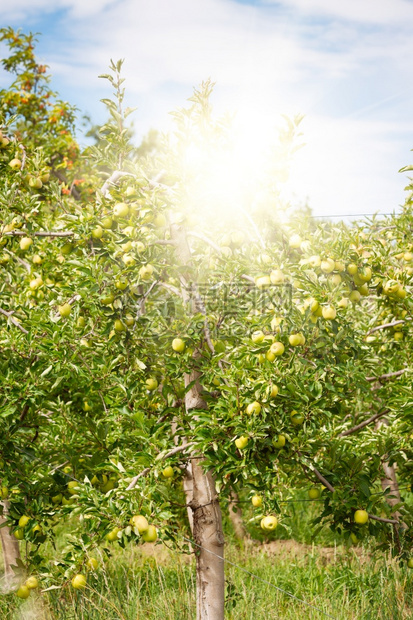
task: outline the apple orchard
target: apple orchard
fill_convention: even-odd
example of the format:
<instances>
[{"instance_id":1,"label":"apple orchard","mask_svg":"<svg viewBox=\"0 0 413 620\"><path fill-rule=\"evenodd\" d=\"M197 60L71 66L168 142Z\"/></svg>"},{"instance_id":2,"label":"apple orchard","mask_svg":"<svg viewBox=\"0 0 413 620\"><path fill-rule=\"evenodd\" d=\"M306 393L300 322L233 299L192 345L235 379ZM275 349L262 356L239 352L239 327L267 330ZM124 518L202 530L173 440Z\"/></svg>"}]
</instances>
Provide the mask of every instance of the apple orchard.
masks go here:
<instances>
[{"instance_id":1,"label":"apple orchard","mask_svg":"<svg viewBox=\"0 0 413 620\"><path fill-rule=\"evenodd\" d=\"M12 78L10 88L1 92L0 133L0 483L4 526L0 530L10 597L48 596L49 587L63 598L70 588L87 591L99 577L102 556L109 558L114 548L146 542L167 543L197 556L197 618L224 618L224 538L221 514L236 497L249 502L255 536L273 536L288 523L288 500L300 488L320 507L314 528L330 527L351 545L370 537L381 550L389 549L406 566L413 567L412 508L404 499L413 476L411 350L413 261L411 185L399 214L346 225L314 221L304 209L290 210L294 217L283 217L282 188L291 158L299 145L299 119L287 119L261 174L249 174L237 160L230 126L211 114L211 83L203 83L183 108L174 113L175 131L142 155L131 141L119 61L105 77L115 94L105 101L109 121L98 130L94 145L81 150L74 135L75 110L51 91L46 67L35 60L33 38L4 28L0 35L10 54L1 62ZM73 525L64 550L50 563L43 552L65 520Z\"/></svg>"}]
</instances>

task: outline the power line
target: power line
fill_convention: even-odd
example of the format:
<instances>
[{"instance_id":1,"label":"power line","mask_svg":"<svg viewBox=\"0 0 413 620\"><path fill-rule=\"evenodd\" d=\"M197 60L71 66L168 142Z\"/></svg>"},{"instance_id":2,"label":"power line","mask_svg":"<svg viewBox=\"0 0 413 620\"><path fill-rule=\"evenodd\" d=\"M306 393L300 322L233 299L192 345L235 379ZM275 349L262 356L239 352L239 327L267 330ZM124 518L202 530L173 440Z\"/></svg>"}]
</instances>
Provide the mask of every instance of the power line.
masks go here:
<instances>
[{"instance_id":1,"label":"power line","mask_svg":"<svg viewBox=\"0 0 413 620\"><path fill-rule=\"evenodd\" d=\"M293 599L321 613L325 616L334 620L334 616L332 616L326 612L302 599L283 589L269 581L258 576L239 565L238 565L195 542L185 537L183 537L184 540L197 547L204 550L218 558L221 559L224 563L229 564L242 571L246 573L252 577L272 587Z\"/></svg>"},{"instance_id":2,"label":"power line","mask_svg":"<svg viewBox=\"0 0 413 620\"><path fill-rule=\"evenodd\" d=\"M311 219L321 218L325 218L356 217L362 217L369 216L367 217L376 216L385 216L396 215L393 213L353 213L349 214L343 214L321 215L313 215L307 216Z\"/></svg>"}]
</instances>

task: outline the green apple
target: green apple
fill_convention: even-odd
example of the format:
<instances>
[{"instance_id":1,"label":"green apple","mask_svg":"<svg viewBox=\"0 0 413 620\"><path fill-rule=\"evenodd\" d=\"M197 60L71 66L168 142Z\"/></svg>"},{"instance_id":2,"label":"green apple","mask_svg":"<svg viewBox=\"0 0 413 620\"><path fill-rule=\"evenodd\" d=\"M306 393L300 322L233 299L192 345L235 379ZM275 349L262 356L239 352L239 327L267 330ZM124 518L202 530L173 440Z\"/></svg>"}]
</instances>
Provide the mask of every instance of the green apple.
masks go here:
<instances>
[{"instance_id":1,"label":"green apple","mask_svg":"<svg viewBox=\"0 0 413 620\"><path fill-rule=\"evenodd\" d=\"M118 539L118 534L120 530L118 527L114 527L106 536L106 539L110 542L112 542Z\"/></svg>"},{"instance_id":2,"label":"green apple","mask_svg":"<svg viewBox=\"0 0 413 620\"><path fill-rule=\"evenodd\" d=\"M142 280L146 281L150 279L152 277L154 270L153 266L150 264L149 264L142 266L139 270L139 276L140 276Z\"/></svg>"},{"instance_id":3,"label":"green apple","mask_svg":"<svg viewBox=\"0 0 413 620\"><path fill-rule=\"evenodd\" d=\"M125 325L129 327L133 326L133 325L135 321L134 317L129 314L124 317L124 321Z\"/></svg>"},{"instance_id":4,"label":"green apple","mask_svg":"<svg viewBox=\"0 0 413 620\"><path fill-rule=\"evenodd\" d=\"M114 328L116 332L120 333L126 330L125 326L121 320L120 319L116 319L114 323Z\"/></svg>"},{"instance_id":5,"label":"green apple","mask_svg":"<svg viewBox=\"0 0 413 620\"><path fill-rule=\"evenodd\" d=\"M173 470L172 466L167 466L164 470L163 468L162 475L166 478L172 478L174 474L174 470Z\"/></svg>"},{"instance_id":6,"label":"green apple","mask_svg":"<svg viewBox=\"0 0 413 620\"><path fill-rule=\"evenodd\" d=\"M293 425L298 426L298 425L302 425L304 421L304 417L302 413L298 413L297 411L293 410L290 415Z\"/></svg>"},{"instance_id":7,"label":"green apple","mask_svg":"<svg viewBox=\"0 0 413 620\"><path fill-rule=\"evenodd\" d=\"M115 282L115 286L117 289L122 291L126 289L127 288L129 283L127 279L123 277L119 277Z\"/></svg>"},{"instance_id":8,"label":"green apple","mask_svg":"<svg viewBox=\"0 0 413 620\"><path fill-rule=\"evenodd\" d=\"M250 415L255 414L259 414L261 411L261 404L257 401L253 401L253 402L249 404L246 408L246 413Z\"/></svg>"},{"instance_id":9,"label":"green apple","mask_svg":"<svg viewBox=\"0 0 413 620\"><path fill-rule=\"evenodd\" d=\"M74 589L82 589L86 587L86 585L87 581L85 576L81 574L77 574L72 578L71 583L71 584Z\"/></svg>"},{"instance_id":10,"label":"green apple","mask_svg":"<svg viewBox=\"0 0 413 620\"><path fill-rule=\"evenodd\" d=\"M101 303L104 305L108 305L112 304L115 298L113 293L111 292L105 292L100 298Z\"/></svg>"},{"instance_id":11,"label":"green apple","mask_svg":"<svg viewBox=\"0 0 413 620\"><path fill-rule=\"evenodd\" d=\"M319 499L320 495L320 489L316 487L315 487L308 489L308 496L310 500L314 500Z\"/></svg>"},{"instance_id":12,"label":"green apple","mask_svg":"<svg viewBox=\"0 0 413 620\"><path fill-rule=\"evenodd\" d=\"M62 494L60 493L51 497L53 505L54 504L59 504L62 500Z\"/></svg>"},{"instance_id":13,"label":"green apple","mask_svg":"<svg viewBox=\"0 0 413 620\"><path fill-rule=\"evenodd\" d=\"M290 345L294 347L297 346L304 344L303 341L304 338L302 334L300 333L294 333L296 334L291 334L289 337L289 341Z\"/></svg>"},{"instance_id":14,"label":"green apple","mask_svg":"<svg viewBox=\"0 0 413 620\"><path fill-rule=\"evenodd\" d=\"M22 599L27 599L30 595L30 590L27 585L21 585L16 592L16 596Z\"/></svg>"},{"instance_id":15,"label":"green apple","mask_svg":"<svg viewBox=\"0 0 413 620\"><path fill-rule=\"evenodd\" d=\"M91 234L94 239L101 239L103 236L103 231L104 233L102 226L97 226L97 227L93 229Z\"/></svg>"},{"instance_id":16,"label":"green apple","mask_svg":"<svg viewBox=\"0 0 413 620\"><path fill-rule=\"evenodd\" d=\"M0 498L3 499L7 499L9 495L9 491L8 487L4 486L3 486L1 487L0 488Z\"/></svg>"},{"instance_id":17,"label":"green apple","mask_svg":"<svg viewBox=\"0 0 413 620\"><path fill-rule=\"evenodd\" d=\"M71 305L68 303L66 303L58 307L58 311L60 315L62 318L66 318L70 315L71 311Z\"/></svg>"},{"instance_id":18,"label":"green apple","mask_svg":"<svg viewBox=\"0 0 413 620\"><path fill-rule=\"evenodd\" d=\"M29 237L21 237L19 245L20 245L20 249L24 251L28 249L29 249L33 242L33 240Z\"/></svg>"},{"instance_id":19,"label":"green apple","mask_svg":"<svg viewBox=\"0 0 413 620\"><path fill-rule=\"evenodd\" d=\"M96 558L92 557L91 557L87 560L86 565L86 567L90 570L94 571L98 568L99 564L98 560Z\"/></svg>"},{"instance_id":20,"label":"green apple","mask_svg":"<svg viewBox=\"0 0 413 620\"><path fill-rule=\"evenodd\" d=\"M156 390L158 386L158 382L156 379L156 378L151 377L146 380L146 387L148 391L152 391Z\"/></svg>"},{"instance_id":21,"label":"green apple","mask_svg":"<svg viewBox=\"0 0 413 620\"><path fill-rule=\"evenodd\" d=\"M79 316L77 320L76 325L79 328L81 328L85 327L86 321L85 322L85 317L81 316Z\"/></svg>"},{"instance_id":22,"label":"green apple","mask_svg":"<svg viewBox=\"0 0 413 620\"><path fill-rule=\"evenodd\" d=\"M24 532L23 528L17 528L13 533L14 537L18 540L23 540L24 536Z\"/></svg>"},{"instance_id":23,"label":"green apple","mask_svg":"<svg viewBox=\"0 0 413 620\"><path fill-rule=\"evenodd\" d=\"M36 189L40 189L44 186L40 177L30 177L29 180L29 186L32 188Z\"/></svg>"},{"instance_id":24,"label":"green apple","mask_svg":"<svg viewBox=\"0 0 413 620\"><path fill-rule=\"evenodd\" d=\"M271 283L275 285L283 283L285 280L285 276L283 272L279 269L275 269L277 270L273 270L270 274L270 277Z\"/></svg>"},{"instance_id":25,"label":"green apple","mask_svg":"<svg viewBox=\"0 0 413 620\"><path fill-rule=\"evenodd\" d=\"M262 505L262 497L258 495L254 495L251 499L252 505L257 508L261 507Z\"/></svg>"},{"instance_id":26,"label":"green apple","mask_svg":"<svg viewBox=\"0 0 413 620\"><path fill-rule=\"evenodd\" d=\"M13 158L8 164L13 170L20 170L21 166L22 166L22 162L21 160L17 158Z\"/></svg>"},{"instance_id":27,"label":"green apple","mask_svg":"<svg viewBox=\"0 0 413 620\"><path fill-rule=\"evenodd\" d=\"M241 450L245 448L247 445L249 440L248 437L244 436L238 437L240 438L235 439L235 444L237 448Z\"/></svg>"},{"instance_id":28,"label":"green apple","mask_svg":"<svg viewBox=\"0 0 413 620\"><path fill-rule=\"evenodd\" d=\"M356 510L354 514L354 521L359 525L363 525L367 523L368 519L369 519L368 514L365 510Z\"/></svg>"},{"instance_id":29,"label":"green apple","mask_svg":"<svg viewBox=\"0 0 413 620\"><path fill-rule=\"evenodd\" d=\"M139 534L141 534L147 531L149 526L147 519L142 515L134 515L130 520L130 524L135 528L138 530Z\"/></svg>"},{"instance_id":30,"label":"green apple","mask_svg":"<svg viewBox=\"0 0 413 620\"><path fill-rule=\"evenodd\" d=\"M73 481L69 481L67 485L68 490L71 495L77 494L77 493L79 489L79 485L78 481L72 480Z\"/></svg>"},{"instance_id":31,"label":"green apple","mask_svg":"<svg viewBox=\"0 0 413 620\"><path fill-rule=\"evenodd\" d=\"M252 333L251 337L252 341L256 344L258 344L262 343L265 337L264 333L260 330Z\"/></svg>"},{"instance_id":32,"label":"green apple","mask_svg":"<svg viewBox=\"0 0 413 620\"><path fill-rule=\"evenodd\" d=\"M357 274L358 268L356 264L352 263L351 263L347 265L347 272L351 275L353 275Z\"/></svg>"},{"instance_id":33,"label":"green apple","mask_svg":"<svg viewBox=\"0 0 413 620\"><path fill-rule=\"evenodd\" d=\"M31 532L35 535L39 535L43 534L42 527L41 529L40 525L36 524L32 529Z\"/></svg>"},{"instance_id":34,"label":"green apple","mask_svg":"<svg viewBox=\"0 0 413 620\"><path fill-rule=\"evenodd\" d=\"M279 449L284 447L286 442L286 439L284 435L279 435L274 438L273 443L274 447Z\"/></svg>"},{"instance_id":35,"label":"green apple","mask_svg":"<svg viewBox=\"0 0 413 620\"><path fill-rule=\"evenodd\" d=\"M270 350L268 350L276 356L280 356L284 353L285 349L285 348L282 342L276 341L270 346Z\"/></svg>"},{"instance_id":36,"label":"green apple","mask_svg":"<svg viewBox=\"0 0 413 620\"><path fill-rule=\"evenodd\" d=\"M39 582L38 579L34 576L30 576L26 581L25 584L31 591L31 589L35 589L39 586Z\"/></svg>"},{"instance_id":37,"label":"green apple","mask_svg":"<svg viewBox=\"0 0 413 620\"><path fill-rule=\"evenodd\" d=\"M272 515L268 516L264 516L260 523L261 527L264 531L269 532L274 531L278 524L278 521L276 517Z\"/></svg>"},{"instance_id":38,"label":"green apple","mask_svg":"<svg viewBox=\"0 0 413 620\"><path fill-rule=\"evenodd\" d=\"M186 345L184 341L180 338L174 338L172 342L172 348L175 352L182 353L185 349Z\"/></svg>"},{"instance_id":39,"label":"green apple","mask_svg":"<svg viewBox=\"0 0 413 620\"><path fill-rule=\"evenodd\" d=\"M354 532L351 532L350 534L351 542L352 540L353 544L357 544L358 540L359 540L357 536Z\"/></svg>"},{"instance_id":40,"label":"green apple","mask_svg":"<svg viewBox=\"0 0 413 620\"><path fill-rule=\"evenodd\" d=\"M142 541L151 543L156 541L158 536L157 535L157 530L155 526L153 525L149 525L147 530L142 533Z\"/></svg>"},{"instance_id":41,"label":"green apple","mask_svg":"<svg viewBox=\"0 0 413 620\"><path fill-rule=\"evenodd\" d=\"M261 276L257 278L256 278L255 282L258 289L263 289L268 287L271 285L271 281L269 276ZM222 252L222 247L221 250Z\"/></svg>"},{"instance_id":42,"label":"green apple","mask_svg":"<svg viewBox=\"0 0 413 620\"><path fill-rule=\"evenodd\" d=\"M61 250L61 254L63 255L67 255L70 254L73 248L73 245L70 243L66 243L62 246Z\"/></svg>"},{"instance_id":43,"label":"green apple","mask_svg":"<svg viewBox=\"0 0 413 620\"><path fill-rule=\"evenodd\" d=\"M278 385L274 384L270 386L269 385L267 389L267 393L270 398L274 398L278 395L279 391Z\"/></svg>"},{"instance_id":44,"label":"green apple","mask_svg":"<svg viewBox=\"0 0 413 620\"><path fill-rule=\"evenodd\" d=\"M324 306L322 309L322 315L324 319L328 320L332 320L336 318L336 310L333 306L329 305L330 306Z\"/></svg>"},{"instance_id":45,"label":"green apple","mask_svg":"<svg viewBox=\"0 0 413 620\"><path fill-rule=\"evenodd\" d=\"M26 515L22 515L20 518L18 523L20 527L25 527L30 520L31 517L30 517Z\"/></svg>"},{"instance_id":46,"label":"green apple","mask_svg":"<svg viewBox=\"0 0 413 620\"><path fill-rule=\"evenodd\" d=\"M348 298L351 302L356 303L360 301L361 295L360 291L356 290L352 290Z\"/></svg>"},{"instance_id":47,"label":"green apple","mask_svg":"<svg viewBox=\"0 0 413 620\"><path fill-rule=\"evenodd\" d=\"M293 234L289 239L289 246L294 249L296 249L300 248L302 240L300 236L297 234Z\"/></svg>"},{"instance_id":48,"label":"green apple","mask_svg":"<svg viewBox=\"0 0 413 620\"><path fill-rule=\"evenodd\" d=\"M321 261L321 263L320 267L323 272L328 274L332 272L335 268L335 262L332 258L328 258L326 259Z\"/></svg>"},{"instance_id":49,"label":"green apple","mask_svg":"<svg viewBox=\"0 0 413 620\"><path fill-rule=\"evenodd\" d=\"M29 284L30 289L32 290L36 290L43 285L43 280L41 277L37 277L37 278L32 279Z\"/></svg>"},{"instance_id":50,"label":"green apple","mask_svg":"<svg viewBox=\"0 0 413 620\"><path fill-rule=\"evenodd\" d=\"M412 557L408 559L407 564L408 568L412 569L413 567L413 557Z\"/></svg>"},{"instance_id":51,"label":"green apple","mask_svg":"<svg viewBox=\"0 0 413 620\"><path fill-rule=\"evenodd\" d=\"M115 219L126 218L129 214L129 205L123 202L119 202L121 203L116 203L113 208L113 215Z\"/></svg>"},{"instance_id":52,"label":"green apple","mask_svg":"<svg viewBox=\"0 0 413 620\"><path fill-rule=\"evenodd\" d=\"M101 222L101 226L105 229L109 229L112 227L113 223L113 219L110 217L105 217Z\"/></svg>"}]
</instances>

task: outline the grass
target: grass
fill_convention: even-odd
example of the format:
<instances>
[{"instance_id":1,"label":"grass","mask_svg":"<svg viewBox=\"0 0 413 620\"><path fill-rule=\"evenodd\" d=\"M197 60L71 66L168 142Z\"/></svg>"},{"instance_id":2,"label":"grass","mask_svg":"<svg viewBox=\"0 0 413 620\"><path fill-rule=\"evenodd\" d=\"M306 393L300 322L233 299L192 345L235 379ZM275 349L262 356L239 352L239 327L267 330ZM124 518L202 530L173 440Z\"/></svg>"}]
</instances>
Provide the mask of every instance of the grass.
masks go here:
<instances>
[{"instance_id":1,"label":"grass","mask_svg":"<svg viewBox=\"0 0 413 620\"><path fill-rule=\"evenodd\" d=\"M311 540L311 529L308 523L317 507L298 504L290 509L289 530L280 527L277 539L264 543L256 541L239 546L231 537L230 525L226 523L229 541L225 558L237 565L226 564L226 620L304 619L315 620L326 618L316 607L337 620L402 620L413 617L413 573L385 555L371 555L369 548L346 548L338 536L326 531L320 535L317 546ZM76 592L69 586L33 596L27 601L20 602L13 594L0 596L0 619L5 620L189 620L195 619L195 574L194 559L180 554L161 545L145 545L116 550L109 562L88 580L88 588L82 592ZM309 606L289 597L266 581L307 602ZM239 567L249 571L264 581L254 578ZM288 531L292 533L295 540L289 539Z\"/></svg>"},{"instance_id":2,"label":"grass","mask_svg":"<svg viewBox=\"0 0 413 620\"><path fill-rule=\"evenodd\" d=\"M227 558L263 579L288 591L337 619L392 620L411 618L413 614L413 577L404 569L383 557L373 562L351 550L335 549L330 559L315 546L307 548L295 543L286 546L275 542L268 545L247 545L243 551L232 544L227 550ZM69 587L38 596L37 606L33 597L21 604L13 594L2 597L0 604L0 617L5 620L29 619L96 620L193 620L195 616L195 585L193 561L158 546L159 551L150 555L136 546L116 555L82 593L74 591ZM227 565L227 618L234 620L249 620L277 618L289 619L304 618L314 620L327 617L321 613L280 592L270 585L252 577L234 566ZM39 601L46 597L42 613Z\"/></svg>"}]
</instances>

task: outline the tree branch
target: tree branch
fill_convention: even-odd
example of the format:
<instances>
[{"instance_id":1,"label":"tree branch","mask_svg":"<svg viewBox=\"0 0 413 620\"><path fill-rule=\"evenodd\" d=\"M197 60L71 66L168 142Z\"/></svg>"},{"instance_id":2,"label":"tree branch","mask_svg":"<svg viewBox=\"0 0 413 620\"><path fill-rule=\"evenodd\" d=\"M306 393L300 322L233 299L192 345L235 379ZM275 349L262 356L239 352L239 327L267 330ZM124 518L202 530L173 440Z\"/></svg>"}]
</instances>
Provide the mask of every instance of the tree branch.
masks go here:
<instances>
[{"instance_id":1,"label":"tree branch","mask_svg":"<svg viewBox=\"0 0 413 620\"><path fill-rule=\"evenodd\" d=\"M366 335L368 336L377 331L399 325L405 323L405 321L403 320L397 320L397 321L384 324L375 327L368 331Z\"/></svg>"},{"instance_id":2,"label":"tree branch","mask_svg":"<svg viewBox=\"0 0 413 620\"><path fill-rule=\"evenodd\" d=\"M410 369L406 368L398 371L385 374L375 377L377 376L366 377L366 380L370 382L374 381L378 381L385 380L393 378L400 376L409 370Z\"/></svg>"},{"instance_id":3,"label":"tree branch","mask_svg":"<svg viewBox=\"0 0 413 620\"><path fill-rule=\"evenodd\" d=\"M75 233L71 231L45 231L31 232L24 230L19 229L4 233L1 233L1 235L6 236L25 236L48 237L69 237L74 235Z\"/></svg>"},{"instance_id":4,"label":"tree branch","mask_svg":"<svg viewBox=\"0 0 413 620\"><path fill-rule=\"evenodd\" d=\"M187 236L191 236L199 239L203 241L212 247L217 253L221 254L221 249L217 244L204 234L191 231L189 231L188 233L187 231Z\"/></svg>"},{"instance_id":5,"label":"tree branch","mask_svg":"<svg viewBox=\"0 0 413 620\"><path fill-rule=\"evenodd\" d=\"M351 434L360 430L369 424L373 422L379 418L389 413L389 409L386 409L381 412L377 413L355 426L345 431L341 432L338 436L338 437L342 437L347 436Z\"/></svg>"},{"instance_id":6,"label":"tree branch","mask_svg":"<svg viewBox=\"0 0 413 620\"><path fill-rule=\"evenodd\" d=\"M13 318L13 313L11 310L10 312L6 311L0 307L0 313L7 317L14 326L16 327L25 334L28 335L29 333L27 330L20 325L19 321Z\"/></svg>"},{"instance_id":7,"label":"tree branch","mask_svg":"<svg viewBox=\"0 0 413 620\"><path fill-rule=\"evenodd\" d=\"M193 442L189 442L191 443L184 444L176 447L170 451L165 454L160 454L156 457L155 461L167 459L177 453L185 450L193 445ZM151 471L151 467L148 467L143 470L136 476L132 480L128 486L126 490L132 490L136 486L137 482L140 478L145 476Z\"/></svg>"}]
</instances>

